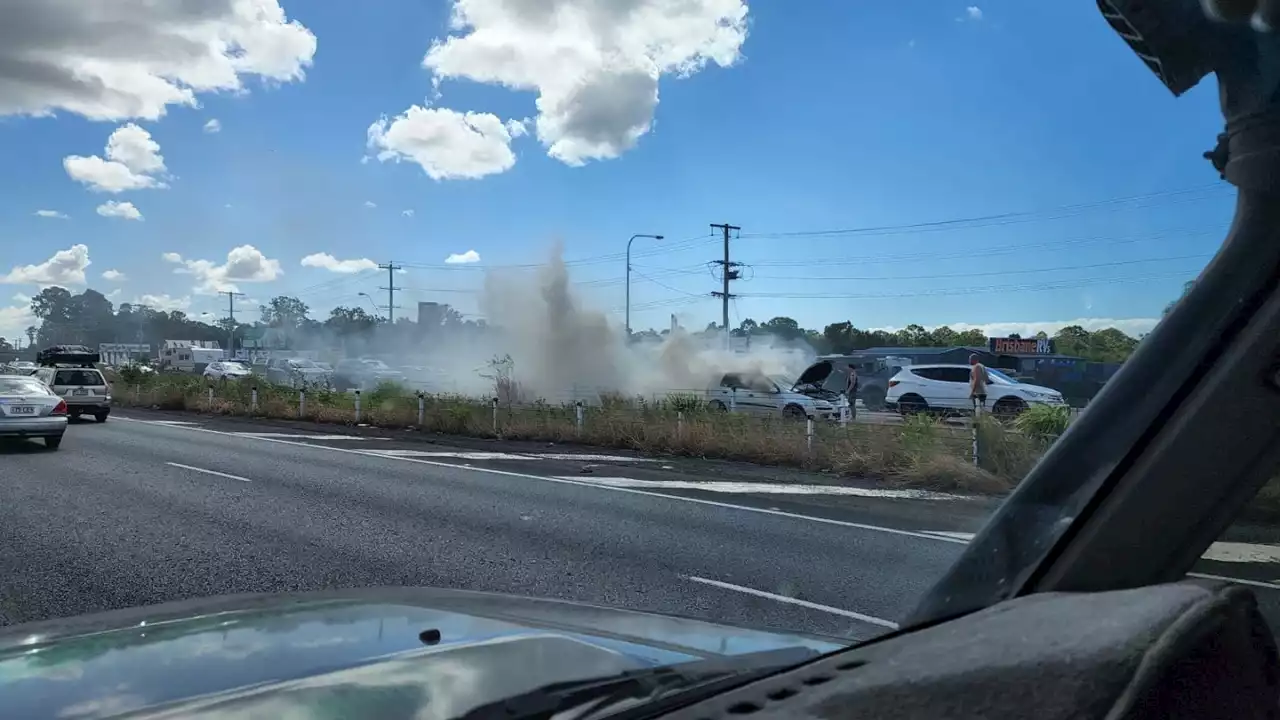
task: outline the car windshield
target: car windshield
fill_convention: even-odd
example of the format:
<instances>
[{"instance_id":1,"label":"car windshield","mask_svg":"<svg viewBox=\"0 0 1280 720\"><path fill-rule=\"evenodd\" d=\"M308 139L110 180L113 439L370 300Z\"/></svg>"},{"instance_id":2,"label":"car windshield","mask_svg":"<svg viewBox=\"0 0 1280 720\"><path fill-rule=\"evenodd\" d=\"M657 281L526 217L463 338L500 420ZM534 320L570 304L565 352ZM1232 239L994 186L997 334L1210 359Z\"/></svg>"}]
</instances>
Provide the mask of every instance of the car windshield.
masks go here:
<instances>
[{"instance_id":1,"label":"car windshield","mask_svg":"<svg viewBox=\"0 0 1280 720\"><path fill-rule=\"evenodd\" d=\"M998 370L992 368L988 368L988 373L993 383L1013 385L1018 383L1018 381Z\"/></svg>"},{"instance_id":2,"label":"car windshield","mask_svg":"<svg viewBox=\"0 0 1280 720\"><path fill-rule=\"evenodd\" d=\"M17 395L40 394L45 395L49 394L47 388L41 383L33 379L25 377L0 376L0 395Z\"/></svg>"},{"instance_id":3,"label":"car windshield","mask_svg":"<svg viewBox=\"0 0 1280 720\"><path fill-rule=\"evenodd\" d=\"M1196 0L1088 2L768 2L764 0L451 0L354 4L277 0L207 3L27 2L0 12L0 171L10 177L0 198L0 364L27 357L67 404L66 444L47 454L34 434L0 442L1 530L0 626L207 596L321 591L364 608L191 639L205 658L239 658L234 678L299 677L281 656L305 648L325 662L406 652L389 635L458 646L506 642L524 632L560 634L642 663L824 642L847 646L907 627L994 519L1016 507L1023 528L968 581L1017 588L1035 571L1010 559L1048 552L1106 484L1103 471L1080 474L1068 491L1042 494L1027 479L1078 443L1136 431L1141 418L1104 401L1172 383L1158 368L1133 369L1215 266L1238 206L1222 157L1250 144L1225 131L1222 102L1250 109L1199 76L1201 50L1270 60L1247 21L1211 44L1190 31L1139 43L1106 6L1182 7L1163 28L1220 28ZM1280 616L1280 483L1265 487L1248 526L1227 531L1194 572L1261 583L1266 611ZM686 631L584 606L708 621ZM72 677L66 666L39 668L45 653L0 678ZM123 677L92 686L123 703L146 694ZM419 608L388 588L441 589ZM1187 352L1242 324L1209 323ZM528 607L453 592L561 602ZM1241 409L1242 436L1272 428Z\"/></svg>"}]
</instances>

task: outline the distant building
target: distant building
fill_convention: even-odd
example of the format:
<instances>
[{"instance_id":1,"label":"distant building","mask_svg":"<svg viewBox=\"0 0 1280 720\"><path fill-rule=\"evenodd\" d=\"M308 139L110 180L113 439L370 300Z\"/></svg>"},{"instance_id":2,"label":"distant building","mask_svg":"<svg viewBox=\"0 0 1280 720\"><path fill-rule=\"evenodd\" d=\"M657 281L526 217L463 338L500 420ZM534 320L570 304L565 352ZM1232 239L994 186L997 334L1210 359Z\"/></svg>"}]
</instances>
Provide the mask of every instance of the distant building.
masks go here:
<instances>
[{"instance_id":1,"label":"distant building","mask_svg":"<svg viewBox=\"0 0 1280 720\"><path fill-rule=\"evenodd\" d=\"M445 306L436 302L419 302L417 310L417 323L422 329L439 327L444 324L445 316Z\"/></svg>"}]
</instances>

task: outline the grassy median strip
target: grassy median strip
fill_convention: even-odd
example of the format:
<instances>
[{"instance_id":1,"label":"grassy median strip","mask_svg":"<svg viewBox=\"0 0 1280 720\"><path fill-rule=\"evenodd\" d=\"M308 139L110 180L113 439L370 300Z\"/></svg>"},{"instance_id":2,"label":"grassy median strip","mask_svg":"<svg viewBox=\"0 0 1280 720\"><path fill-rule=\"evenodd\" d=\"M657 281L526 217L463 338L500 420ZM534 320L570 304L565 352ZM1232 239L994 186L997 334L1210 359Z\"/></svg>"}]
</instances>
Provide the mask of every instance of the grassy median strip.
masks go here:
<instances>
[{"instance_id":1,"label":"grassy median strip","mask_svg":"<svg viewBox=\"0 0 1280 720\"><path fill-rule=\"evenodd\" d=\"M983 418L978 425L979 464L973 464L973 430L923 416L904 418L900 424L814 422L812 436L805 421L711 411L695 395L675 394L655 402L610 395L583 409L580 424L576 405L544 402L500 402L453 395L419 394L395 385L386 385L362 394L360 422L378 427L497 439L568 442L661 455L724 459L831 473L838 477L881 480L893 485L976 493L1003 493L1015 486L1066 425L1066 419L1036 411L1011 424ZM297 389L271 385L260 378L210 383L203 377L176 374L133 374L113 378L113 394L117 405L238 416L304 420L324 424L356 424L355 395L322 389L308 389L303 406Z\"/></svg>"}]
</instances>

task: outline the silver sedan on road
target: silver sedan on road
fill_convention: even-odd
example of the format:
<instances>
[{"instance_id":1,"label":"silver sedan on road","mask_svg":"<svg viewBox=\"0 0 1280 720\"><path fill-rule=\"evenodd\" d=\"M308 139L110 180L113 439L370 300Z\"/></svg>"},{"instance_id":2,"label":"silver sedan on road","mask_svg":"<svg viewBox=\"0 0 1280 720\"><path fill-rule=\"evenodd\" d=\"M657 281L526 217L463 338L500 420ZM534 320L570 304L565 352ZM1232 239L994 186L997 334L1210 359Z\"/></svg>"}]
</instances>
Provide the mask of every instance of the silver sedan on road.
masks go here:
<instances>
[{"instance_id":1,"label":"silver sedan on road","mask_svg":"<svg viewBox=\"0 0 1280 720\"><path fill-rule=\"evenodd\" d=\"M42 438L49 449L56 450L60 445L68 423L68 411L66 402L36 378L27 376L0 376L0 438Z\"/></svg>"}]
</instances>

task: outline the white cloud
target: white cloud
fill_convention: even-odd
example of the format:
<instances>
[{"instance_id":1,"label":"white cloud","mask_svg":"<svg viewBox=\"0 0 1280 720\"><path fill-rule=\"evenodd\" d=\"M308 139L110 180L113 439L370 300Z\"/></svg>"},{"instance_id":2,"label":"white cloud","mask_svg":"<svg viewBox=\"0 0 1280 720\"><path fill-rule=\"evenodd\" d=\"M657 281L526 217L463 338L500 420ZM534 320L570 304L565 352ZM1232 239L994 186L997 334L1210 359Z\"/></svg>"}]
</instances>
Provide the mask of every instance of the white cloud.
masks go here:
<instances>
[{"instance_id":1,"label":"white cloud","mask_svg":"<svg viewBox=\"0 0 1280 720\"><path fill-rule=\"evenodd\" d=\"M372 260L365 258L340 260L327 253L316 253L307 256L302 259L300 264L305 267L312 267L325 269L337 273L349 274L369 270L377 269L378 264Z\"/></svg>"},{"instance_id":2,"label":"white cloud","mask_svg":"<svg viewBox=\"0 0 1280 720\"><path fill-rule=\"evenodd\" d=\"M461 254L457 253L450 254L444 261L448 264L468 264L480 262L481 258L478 252L474 250L469 250Z\"/></svg>"},{"instance_id":3,"label":"white cloud","mask_svg":"<svg viewBox=\"0 0 1280 720\"><path fill-rule=\"evenodd\" d=\"M166 169L164 159L159 153L160 147L146 130L134 124L128 124L118 128L109 136L105 150L106 159L96 156L68 156L63 159L64 169L71 178L86 185L93 191L116 193L132 190L167 187L164 182L155 176Z\"/></svg>"},{"instance_id":4,"label":"white cloud","mask_svg":"<svg viewBox=\"0 0 1280 720\"><path fill-rule=\"evenodd\" d=\"M102 277L106 280L111 281L116 281L121 282L127 279L124 273L114 269L108 269L102 273Z\"/></svg>"},{"instance_id":5,"label":"white cloud","mask_svg":"<svg viewBox=\"0 0 1280 720\"><path fill-rule=\"evenodd\" d=\"M620 156L650 130L658 100L659 78L663 75L690 76L711 62L725 68L737 62L747 35L747 6L745 0L628 0L624 2L601 2L597 0L453 0L451 26L455 34L433 42L422 63L439 79L464 79L537 93L536 134L551 156L571 165Z\"/></svg>"},{"instance_id":6,"label":"white cloud","mask_svg":"<svg viewBox=\"0 0 1280 720\"><path fill-rule=\"evenodd\" d=\"M15 293L12 298L14 303L21 305L29 305L33 299L32 297L23 293Z\"/></svg>"},{"instance_id":7,"label":"white cloud","mask_svg":"<svg viewBox=\"0 0 1280 720\"><path fill-rule=\"evenodd\" d=\"M112 290L105 295L106 298L110 300L115 300L121 296L122 292L122 288L117 288Z\"/></svg>"},{"instance_id":8,"label":"white cloud","mask_svg":"<svg viewBox=\"0 0 1280 720\"><path fill-rule=\"evenodd\" d=\"M96 213L104 217L114 217L129 220L133 220L142 221L143 217L139 210L130 202L107 201L96 208Z\"/></svg>"},{"instance_id":9,"label":"white cloud","mask_svg":"<svg viewBox=\"0 0 1280 720\"><path fill-rule=\"evenodd\" d=\"M975 323L959 322L945 325L958 332L975 329L990 337L1004 337L1016 333L1022 337L1032 337L1042 331L1051 336L1055 334L1064 327L1077 325L1091 332L1108 328L1115 328L1134 338L1150 331L1159 322L1159 318L1076 318L1076 319L1053 321L1009 321L985 323ZM875 328L891 331L901 330L903 328Z\"/></svg>"},{"instance_id":10,"label":"white cloud","mask_svg":"<svg viewBox=\"0 0 1280 720\"><path fill-rule=\"evenodd\" d=\"M158 311L168 312L173 311L185 311L190 307L191 301L190 296L174 297L167 294L145 294L136 298L131 304L146 306Z\"/></svg>"},{"instance_id":11,"label":"white cloud","mask_svg":"<svg viewBox=\"0 0 1280 720\"><path fill-rule=\"evenodd\" d=\"M27 345L27 338L24 328L37 324L35 316L30 312L29 300L25 303L20 303L10 306L0 306L0 336L8 340L12 343L20 339L23 345Z\"/></svg>"},{"instance_id":12,"label":"white cloud","mask_svg":"<svg viewBox=\"0 0 1280 720\"><path fill-rule=\"evenodd\" d=\"M448 109L426 108L415 105L393 120L384 117L369 127L367 134L368 146L380 161L412 161L420 165L433 180L473 179L504 172L515 164L515 156L510 148L512 136L498 117L488 113L462 113Z\"/></svg>"},{"instance_id":13,"label":"white cloud","mask_svg":"<svg viewBox=\"0 0 1280 720\"><path fill-rule=\"evenodd\" d=\"M54 219L68 219L67 215L59 211L46 209L36 210L34 214L39 217Z\"/></svg>"},{"instance_id":14,"label":"white cloud","mask_svg":"<svg viewBox=\"0 0 1280 720\"><path fill-rule=\"evenodd\" d=\"M413 218L416 212L412 209L407 209L402 211L401 216Z\"/></svg>"},{"instance_id":15,"label":"white cloud","mask_svg":"<svg viewBox=\"0 0 1280 720\"><path fill-rule=\"evenodd\" d=\"M16 266L6 275L0 278L1 283L25 283L43 285L81 285L85 283L85 270L91 263L87 246L83 244L77 244L68 249L56 252L48 261L35 265Z\"/></svg>"},{"instance_id":16,"label":"white cloud","mask_svg":"<svg viewBox=\"0 0 1280 720\"><path fill-rule=\"evenodd\" d=\"M235 292L239 290L235 282L271 282L283 274L279 261L268 258L254 246L245 244L232 249L228 254L226 262L218 265L212 261L187 259L176 253L165 253L161 256L166 262L181 265L174 273L194 275L197 283L194 292L207 295L222 292Z\"/></svg>"},{"instance_id":17,"label":"white cloud","mask_svg":"<svg viewBox=\"0 0 1280 720\"><path fill-rule=\"evenodd\" d=\"M364 208L372 209L377 207L376 203L367 200L363 204Z\"/></svg>"},{"instance_id":18,"label":"white cloud","mask_svg":"<svg viewBox=\"0 0 1280 720\"><path fill-rule=\"evenodd\" d=\"M971 21L980 21L983 17L983 12L978 6L968 6L965 11L965 17L963 18Z\"/></svg>"},{"instance_id":19,"label":"white cloud","mask_svg":"<svg viewBox=\"0 0 1280 720\"><path fill-rule=\"evenodd\" d=\"M157 2L153 0L116 0L88 5L82 0L7 0L4 4L4 22L0 24L0 115L46 115L63 110L95 120L159 119L170 105L195 106L197 93L245 90L244 80L250 76L278 82L301 81L316 51L316 36L296 21L289 21L277 0L221 0L217 2Z\"/></svg>"},{"instance_id":20,"label":"white cloud","mask_svg":"<svg viewBox=\"0 0 1280 720\"><path fill-rule=\"evenodd\" d=\"M221 128L220 120L214 118L205 123L203 127L203 132L212 134L220 132Z\"/></svg>"}]
</instances>

